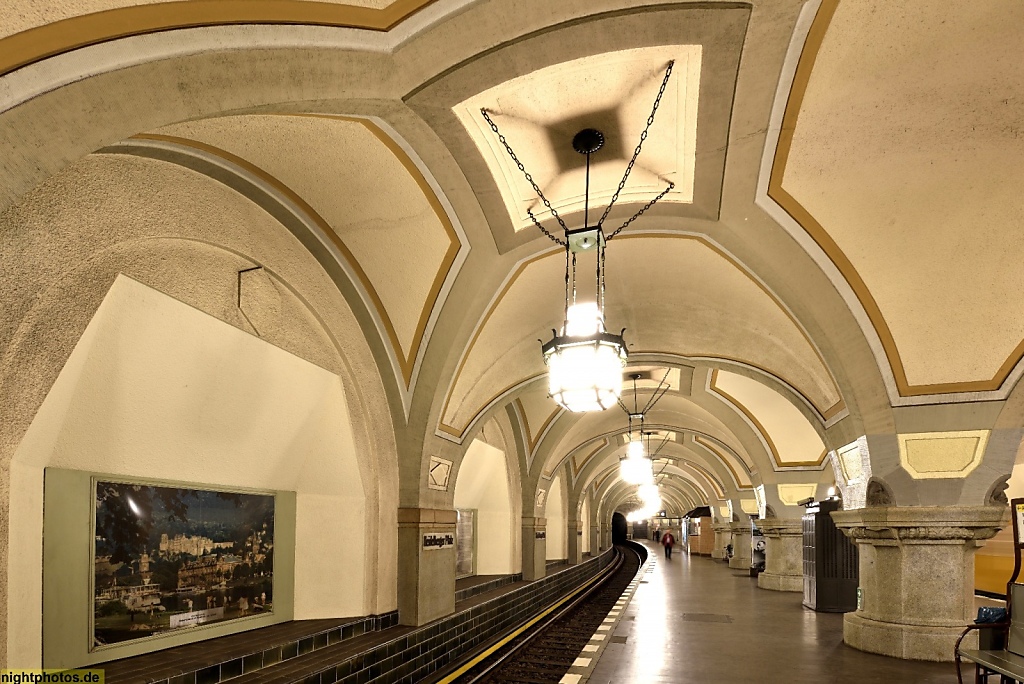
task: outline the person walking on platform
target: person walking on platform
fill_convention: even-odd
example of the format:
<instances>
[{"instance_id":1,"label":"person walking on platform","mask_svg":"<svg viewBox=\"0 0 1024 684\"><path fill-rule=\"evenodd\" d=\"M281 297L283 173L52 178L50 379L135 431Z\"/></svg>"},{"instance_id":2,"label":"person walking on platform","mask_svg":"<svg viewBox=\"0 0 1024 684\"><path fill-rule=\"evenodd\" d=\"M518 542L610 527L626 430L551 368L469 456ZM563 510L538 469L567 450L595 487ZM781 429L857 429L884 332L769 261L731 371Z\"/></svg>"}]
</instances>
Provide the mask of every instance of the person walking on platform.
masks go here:
<instances>
[{"instance_id":1,"label":"person walking on platform","mask_svg":"<svg viewBox=\"0 0 1024 684\"><path fill-rule=\"evenodd\" d=\"M661 535L660 528L656 528L654 531L654 541L657 543L661 542L660 541L660 537Z\"/></svg>"},{"instance_id":2,"label":"person walking on platform","mask_svg":"<svg viewBox=\"0 0 1024 684\"><path fill-rule=\"evenodd\" d=\"M665 548L665 554L666 558L670 559L672 554L672 548L675 541L673 536L670 530L666 530L666 531L661 538L661 542Z\"/></svg>"}]
</instances>

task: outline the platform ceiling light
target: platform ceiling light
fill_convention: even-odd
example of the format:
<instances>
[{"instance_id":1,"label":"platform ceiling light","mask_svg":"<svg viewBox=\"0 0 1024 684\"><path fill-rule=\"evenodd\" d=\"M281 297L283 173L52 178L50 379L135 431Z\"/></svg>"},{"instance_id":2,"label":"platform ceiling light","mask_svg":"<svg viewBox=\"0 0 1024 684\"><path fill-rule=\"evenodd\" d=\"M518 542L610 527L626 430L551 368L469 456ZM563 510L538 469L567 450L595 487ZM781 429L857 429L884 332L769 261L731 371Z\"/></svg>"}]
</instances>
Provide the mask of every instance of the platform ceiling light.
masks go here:
<instances>
[{"instance_id":1,"label":"platform ceiling light","mask_svg":"<svg viewBox=\"0 0 1024 684\"><path fill-rule=\"evenodd\" d=\"M629 374L633 384L633 407L629 408L620 397L618 404L628 416L628 434L627 455L620 460L620 478L628 484L645 485L654 483L653 460L668 441L667 436L652 454L650 448L651 435L655 434L644 430L645 415L669 389L667 381L669 370L655 388L652 395L641 409L639 402L639 389L637 383L644 375L637 373Z\"/></svg>"},{"instance_id":2,"label":"platform ceiling light","mask_svg":"<svg viewBox=\"0 0 1024 684\"><path fill-rule=\"evenodd\" d=\"M673 183L607 236L603 225L625 184L645 142L672 72L674 62L669 62L647 123L615 193L596 224L589 224L590 157L604 146L605 138L601 131L591 128L580 130L572 140L573 150L586 157L586 177L583 228L571 230L527 171L486 109L481 109L482 115L549 213L558 223L565 235L561 239L543 226L531 209L526 210L535 226L545 235L565 249L566 261L564 315L561 331L552 330L553 338L542 346L542 353L549 370L549 395L560 405L570 411L577 412L604 410L618 403L622 388L622 371L628 354L622 330L619 334L609 333L605 325L605 249L608 242L674 188ZM577 287L578 257L593 254L595 281L589 299L580 296Z\"/></svg>"}]
</instances>

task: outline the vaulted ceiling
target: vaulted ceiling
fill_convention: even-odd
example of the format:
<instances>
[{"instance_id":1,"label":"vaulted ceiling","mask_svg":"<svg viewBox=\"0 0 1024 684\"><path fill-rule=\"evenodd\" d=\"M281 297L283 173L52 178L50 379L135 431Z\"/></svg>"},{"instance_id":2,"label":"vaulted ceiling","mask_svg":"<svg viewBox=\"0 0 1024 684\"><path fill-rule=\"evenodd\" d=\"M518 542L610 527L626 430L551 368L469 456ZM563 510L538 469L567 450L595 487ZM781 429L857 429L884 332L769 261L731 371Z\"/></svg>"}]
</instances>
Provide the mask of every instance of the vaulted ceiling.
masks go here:
<instances>
[{"instance_id":1,"label":"vaulted ceiling","mask_svg":"<svg viewBox=\"0 0 1024 684\"><path fill-rule=\"evenodd\" d=\"M539 343L562 319L565 257L530 221L528 210L556 235L561 230L479 112L485 108L567 225L584 226L584 158L571 150L571 136L584 126L602 129L607 142L592 159L590 224L605 210L628 164L671 60L673 70L639 158L606 221L609 233L673 182L665 198L607 244L607 325L625 331L642 401L663 376L671 387L646 419L662 445L656 470L681 504L751 500L757 487L826 482L833 476L826 453L867 434L891 431L915 402L965 406L1007 400L1021 371L1024 310L1019 300L1022 204L1019 47L1020 3L1002 0L964 6L933 0L906 9L881 0L765 0L748 4L532 0L308 2L302 0L155 2L82 1L49 7L15 0L0 10L0 184L0 220L7 320L0 328L9 376L31 345L21 338L40 298L62 279L92 302L110 285L100 257L121 245L159 237L161 221L174 221L173 237L217 245L260 265L277 264L271 282L247 281L264 303L286 291L306 308L286 319L209 311L243 330L307 325L344 356L341 327L326 321L344 308L368 347L403 453L403 498L409 506L443 496L418 483L424 458L465 449L490 418L505 412L520 432L524 483L541 488L562 472L577 490L610 492L610 506L629 499L629 491L612 488L627 420L618 409L583 416L559 410L548 397ZM344 361L282 333L280 345L326 367ZM134 275L190 301L190 290L148 266ZM94 240L110 210L123 228L102 245ZM995 414L963 407L964 421L996 422ZM112 259L105 269L131 273L132 264ZM935 430L923 412L913 425ZM792 505L778 490L775 506Z\"/></svg>"}]
</instances>

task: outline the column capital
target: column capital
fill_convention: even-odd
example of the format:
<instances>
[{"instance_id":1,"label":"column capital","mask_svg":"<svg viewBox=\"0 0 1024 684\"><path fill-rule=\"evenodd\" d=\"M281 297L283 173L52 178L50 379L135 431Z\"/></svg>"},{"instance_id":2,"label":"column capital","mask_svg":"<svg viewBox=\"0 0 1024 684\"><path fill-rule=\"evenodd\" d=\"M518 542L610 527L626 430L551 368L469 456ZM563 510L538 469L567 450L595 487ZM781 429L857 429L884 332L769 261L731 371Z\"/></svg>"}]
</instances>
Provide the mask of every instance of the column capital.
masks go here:
<instances>
[{"instance_id":1,"label":"column capital","mask_svg":"<svg viewBox=\"0 0 1024 684\"><path fill-rule=\"evenodd\" d=\"M849 537L859 542L884 544L896 542L913 543L974 542L991 538L1009 522L1009 508L1001 506L949 506L945 507L876 507L832 512L832 517L836 525Z\"/></svg>"},{"instance_id":2,"label":"column capital","mask_svg":"<svg viewBox=\"0 0 1024 684\"><path fill-rule=\"evenodd\" d=\"M802 520L767 518L756 522L758 527L766 537L775 538L786 536L802 536L803 531Z\"/></svg>"},{"instance_id":3,"label":"column capital","mask_svg":"<svg viewBox=\"0 0 1024 684\"><path fill-rule=\"evenodd\" d=\"M734 522L729 524L729 528L732 533L737 534L751 534L751 528L749 522Z\"/></svg>"}]
</instances>

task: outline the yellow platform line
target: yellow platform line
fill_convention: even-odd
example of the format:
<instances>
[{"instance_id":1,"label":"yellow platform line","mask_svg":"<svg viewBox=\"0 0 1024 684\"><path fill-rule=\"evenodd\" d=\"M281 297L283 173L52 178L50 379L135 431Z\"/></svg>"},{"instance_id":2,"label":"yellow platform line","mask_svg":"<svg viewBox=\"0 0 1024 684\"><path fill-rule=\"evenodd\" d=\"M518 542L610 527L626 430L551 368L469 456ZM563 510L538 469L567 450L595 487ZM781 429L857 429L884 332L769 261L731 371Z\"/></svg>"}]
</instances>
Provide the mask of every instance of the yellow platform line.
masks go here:
<instances>
[{"instance_id":1,"label":"yellow platform line","mask_svg":"<svg viewBox=\"0 0 1024 684\"><path fill-rule=\"evenodd\" d=\"M438 684L450 684L494 653L529 628L577 595L600 578L600 574L589 580L570 594L550 606L542 612L523 624L514 631L448 676L438 682Z\"/></svg>"}]
</instances>

